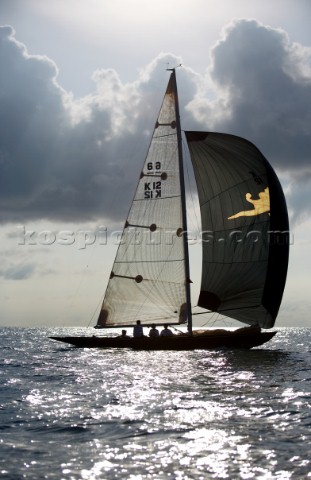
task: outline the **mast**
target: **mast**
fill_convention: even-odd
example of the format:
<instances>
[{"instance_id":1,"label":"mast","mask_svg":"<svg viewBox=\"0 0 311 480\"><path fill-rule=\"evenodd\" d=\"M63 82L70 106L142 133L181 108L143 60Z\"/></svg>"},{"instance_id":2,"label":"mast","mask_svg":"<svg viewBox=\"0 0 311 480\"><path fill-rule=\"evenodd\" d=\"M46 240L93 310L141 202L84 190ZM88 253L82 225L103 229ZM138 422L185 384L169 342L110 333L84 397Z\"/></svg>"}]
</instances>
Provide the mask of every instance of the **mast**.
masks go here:
<instances>
[{"instance_id":1,"label":"mast","mask_svg":"<svg viewBox=\"0 0 311 480\"><path fill-rule=\"evenodd\" d=\"M180 181L181 193L182 215L183 240L185 260L186 301L187 305L188 332L192 335L192 316L191 303L190 280L190 266L189 261L188 238L187 221L186 200L185 187L184 174L183 161L182 138L179 108L178 93L177 89L176 74L175 68L171 69L166 69L172 72L172 76L174 92L176 119L177 138Z\"/></svg>"}]
</instances>

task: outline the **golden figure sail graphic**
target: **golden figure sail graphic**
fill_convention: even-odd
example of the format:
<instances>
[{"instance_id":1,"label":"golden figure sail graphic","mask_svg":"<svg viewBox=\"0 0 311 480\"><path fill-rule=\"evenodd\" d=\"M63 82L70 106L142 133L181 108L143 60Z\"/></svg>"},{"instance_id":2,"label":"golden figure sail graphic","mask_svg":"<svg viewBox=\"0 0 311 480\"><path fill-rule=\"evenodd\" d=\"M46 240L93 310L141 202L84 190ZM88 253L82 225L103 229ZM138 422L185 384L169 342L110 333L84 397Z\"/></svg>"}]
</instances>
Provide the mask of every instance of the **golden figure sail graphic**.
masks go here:
<instances>
[{"instance_id":1,"label":"golden figure sail graphic","mask_svg":"<svg viewBox=\"0 0 311 480\"><path fill-rule=\"evenodd\" d=\"M259 193L259 199L253 199L251 193L246 193L246 200L253 205L254 209L250 210L241 211L232 216L228 217L228 220L234 219L243 216L254 216L259 215L263 213L270 213L270 205L269 188L267 187L264 191Z\"/></svg>"}]
</instances>

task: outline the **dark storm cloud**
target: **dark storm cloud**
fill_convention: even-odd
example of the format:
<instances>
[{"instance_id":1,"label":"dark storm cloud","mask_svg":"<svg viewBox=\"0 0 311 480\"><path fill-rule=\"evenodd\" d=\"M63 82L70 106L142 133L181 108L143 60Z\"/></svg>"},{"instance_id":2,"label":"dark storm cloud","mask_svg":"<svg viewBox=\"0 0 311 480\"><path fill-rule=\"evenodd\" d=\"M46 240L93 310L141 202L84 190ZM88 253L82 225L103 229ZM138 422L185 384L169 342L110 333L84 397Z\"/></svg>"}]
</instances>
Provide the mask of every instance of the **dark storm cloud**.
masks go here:
<instances>
[{"instance_id":1,"label":"dark storm cloud","mask_svg":"<svg viewBox=\"0 0 311 480\"><path fill-rule=\"evenodd\" d=\"M133 189L127 184L135 173L135 163L126 169L126 160L129 154L128 139L134 137L131 131L135 125L128 110L138 101L134 89L123 87L113 71L98 71L94 78L98 88L96 94L75 102L56 82L57 69L54 63L46 57L30 56L23 45L15 41L11 27L2 27L0 31L0 126L0 165L1 169L0 188L2 221L44 218L69 220L121 215L119 201L131 194Z\"/></svg>"},{"instance_id":2,"label":"dark storm cloud","mask_svg":"<svg viewBox=\"0 0 311 480\"><path fill-rule=\"evenodd\" d=\"M215 102L209 102L204 98L197 98L191 107L194 115L214 129L242 135L256 142L268 154L273 157L274 166L286 169L310 165L311 135L311 49L290 43L289 39L284 31L266 27L253 20L241 20L233 22L225 31L223 39L212 49L212 65L209 72L218 94Z\"/></svg>"},{"instance_id":3,"label":"dark storm cloud","mask_svg":"<svg viewBox=\"0 0 311 480\"><path fill-rule=\"evenodd\" d=\"M158 62L153 62L134 84L122 84L116 72L110 69L97 70L93 76L96 88L95 94L76 100L57 84L57 66L47 57L29 55L25 46L16 41L13 29L8 26L0 28L0 125L0 194L2 222L34 220L44 218L67 221L82 221L95 219L108 220L124 218L139 174L143 156L147 151L151 129L155 121L154 110L159 108L163 91L154 93L154 84L158 76L162 75L164 82L167 77L165 70L166 62L177 59L168 55L160 56ZM149 69L154 74L151 81Z\"/></svg>"},{"instance_id":4,"label":"dark storm cloud","mask_svg":"<svg viewBox=\"0 0 311 480\"><path fill-rule=\"evenodd\" d=\"M81 221L95 219L112 220L124 218L149 141L150 135L165 87L167 62L174 67L181 61L173 55L161 54L141 72L137 81L130 84L123 84L115 71L106 68L96 71L93 76L96 89L94 94L78 99L74 98L57 84L57 66L47 57L29 55L25 47L16 41L11 27L1 27L0 32L0 183L1 220L22 222L44 218L68 221ZM213 129L242 135L255 142L275 167L291 171L308 168L310 145L310 121L311 79L305 63L310 57L307 50L290 44L284 32L269 29L253 21L238 21L226 31L224 38L213 48L210 75L207 81L187 68L179 70L178 76L184 128ZM208 87L214 99L210 100L201 92ZM295 204L303 204L303 199L297 198Z\"/></svg>"}]
</instances>

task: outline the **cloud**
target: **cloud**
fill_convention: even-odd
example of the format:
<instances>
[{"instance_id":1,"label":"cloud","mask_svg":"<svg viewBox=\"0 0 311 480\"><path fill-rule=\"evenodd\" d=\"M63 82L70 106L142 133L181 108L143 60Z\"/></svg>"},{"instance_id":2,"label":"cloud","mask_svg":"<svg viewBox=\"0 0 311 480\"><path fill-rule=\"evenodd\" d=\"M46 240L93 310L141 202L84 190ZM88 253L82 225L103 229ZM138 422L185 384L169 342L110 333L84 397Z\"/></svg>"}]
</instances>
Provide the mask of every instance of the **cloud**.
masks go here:
<instances>
[{"instance_id":1,"label":"cloud","mask_svg":"<svg viewBox=\"0 0 311 480\"><path fill-rule=\"evenodd\" d=\"M99 218L114 219L123 218L128 208L140 170L141 160L147 149L150 130L154 123L154 108L159 108L163 91L154 96L153 84L160 71L159 64L152 67L152 80L147 69L137 82L123 85L116 71L109 69L94 71L95 93L80 99L75 99L57 84L57 66L46 57L29 55L25 46L15 40L13 28L7 26L0 28L1 53L0 106L0 121L3 126L0 133L0 163L1 167L0 194L2 222L15 221L22 222L44 218L68 221L83 221ZM175 56L166 55L160 58L162 77L167 77L163 64L171 59L175 62ZM136 136L138 131L140 139Z\"/></svg>"},{"instance_id":2,"label":"cloud","mask_svg":"<svg viewBox=\"0 0 311 480\"><path fill-rule=\"evenodd\" d=\"M22 222L43 219L77 222L95 220L114 221L124 218L134 191L135 185L162 97L168 76L165 70L169 61L172 67L183 62L173 54L160 54L140 72L135 82L123 83L117 72L109 68L96 70L93 75L94 93L81 98L75 98L57 83L58 69L54 62L45 56L30 55L25 46L15 40L15 32L10 26L0 27L0 120L2 127L0 131L0 197L2 222ZM212 61L206 77L202 77L187 67L179 70L178 79L184 128L226 131L244 136L255 142L276 168L294 173L292 193L301 181L298 171L309 171L309 155L311 144L311 114L309 106L311 101L310 49L297 44L291 44L285 32L266 27L254 21L239 20L233 23L225 30L222 38L212 50ZM299 206L308 211L307 200L304 196L294 200L293 209Z\"/></svg>"},{"instance_id":3,"label":"cloud","mask_svg":"<svg viewBox=\"0 0 311 480\"><path fill-rule=\"evenodd\" d=\"M310 169L305 169L298 169L298 173L292 173L290 177L287 181L288 186L288 190L287 194L288 202L291 211L290 213L290 217L292 221L292 225L302 224L310 218L311 207L310 202L311 178L311 173Z\"/></svg>"},{"instance_id":4,"label":"cloud","mask_svg":"<svg viewBox=\"0 0 311 480\"><path fill-rule=\"evenodd\" d=\"M274 165L279 168L292 170L296 167L304 167L310 164L311 136L311 48L291 43L286 32L267 27L253 20L236 20L224 30L222 39L216 44L211 53L212 61L209 71L210 80L217 93L216 99L211 101L199 95L188 107L197 119L211 128L238 134L255 140L273 160Z\"/></svg>"},{"instance_id":5,"label":"cloud","mask_svg":"<svg viewBox=\"0 0 311 480\"><path fill-rule=\"evenodd\" d=\"M29 264L17 265L8 267L4 269L0 269L0 277L2 277L6 280L23 280L27 279L31 277L35 271L35 267L33 264L27 263Z\"/></svg>"}]
</instances>

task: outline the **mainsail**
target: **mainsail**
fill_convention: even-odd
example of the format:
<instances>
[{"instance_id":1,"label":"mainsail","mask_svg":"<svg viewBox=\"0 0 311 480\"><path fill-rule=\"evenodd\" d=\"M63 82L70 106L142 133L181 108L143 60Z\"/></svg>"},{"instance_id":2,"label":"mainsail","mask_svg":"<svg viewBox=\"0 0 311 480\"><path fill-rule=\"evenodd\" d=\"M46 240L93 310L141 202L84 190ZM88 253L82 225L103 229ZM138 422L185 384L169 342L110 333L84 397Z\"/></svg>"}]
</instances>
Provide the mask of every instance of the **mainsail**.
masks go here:
<instances>
[{"instance_id":1,"label":"mainsail","mask_svg":"<svg viewBox=\"0 0 311 480\"><path fill-rule=\"evenodd\" d=\"M269 163L255 146L246 140L232 135L218 133L186 132L186 136L196 177L201 212L202 226L203 259L201 289L198 305L207 309L221 313L247 324L255 324L268 329L274 325L281 301L286 278L289 246L288 218L285 200L278 178Z\"/></svg>"},{"instance_id":2,"label":"mainsail","mask_svg":"<svg viewBox=\"0 0 311 480\"><path fill-rule=\"evenodd\" d=\"M155 127L147 156L139 179L138 186L124 228L98 320L97 327L131 325L138 319L145 325L159 322L176 323L186 323L186 306L187 298L182 206L179 158L178 119L176 113L176 97L175 72L172 73Z\"/></svg>"}]
</instances>

